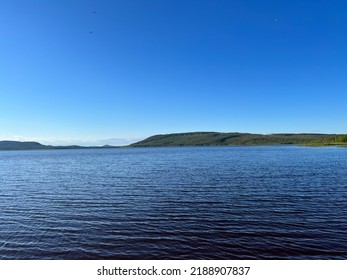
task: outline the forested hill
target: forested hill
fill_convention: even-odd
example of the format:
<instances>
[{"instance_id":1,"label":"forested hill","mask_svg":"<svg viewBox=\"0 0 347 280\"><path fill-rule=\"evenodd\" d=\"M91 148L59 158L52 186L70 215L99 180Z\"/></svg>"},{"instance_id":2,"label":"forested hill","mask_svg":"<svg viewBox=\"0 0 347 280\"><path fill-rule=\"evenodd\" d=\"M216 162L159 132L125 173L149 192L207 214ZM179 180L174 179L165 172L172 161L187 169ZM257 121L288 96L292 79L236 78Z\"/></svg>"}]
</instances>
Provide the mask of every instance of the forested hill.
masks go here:
<instances>
[{"instance_id":1,"label":"forested hill","mask_svg":"<svg viewBox=\"0 0 347 280\"><path fill-rule=\"evenodd\" d=\"M180 146L214 146L249 145L287 145L291 144L300 145L315 145L319 146L324 145L347 145L347 135L327 134L267 134L265 135L261 134L239 133L235 132L229 133L207 132L192 132L190 133L182 133L172 134L156 135L131 145L133 147Z\"/></svg>"}]
</instances>

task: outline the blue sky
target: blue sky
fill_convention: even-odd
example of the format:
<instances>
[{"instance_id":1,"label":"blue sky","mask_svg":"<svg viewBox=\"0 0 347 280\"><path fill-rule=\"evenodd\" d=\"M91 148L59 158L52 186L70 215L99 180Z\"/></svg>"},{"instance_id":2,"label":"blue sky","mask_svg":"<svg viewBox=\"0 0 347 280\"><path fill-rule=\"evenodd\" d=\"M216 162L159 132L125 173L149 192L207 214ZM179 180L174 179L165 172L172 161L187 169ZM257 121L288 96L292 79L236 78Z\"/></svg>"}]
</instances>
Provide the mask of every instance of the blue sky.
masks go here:
<instances>
[{"instance_id":1,"label":"blue sky","mask_svg":"<svg viewBox=\"0 0 347 280\"><path fill-rule=\"evenodd\" d=\"M31 140L57 144L126 143L155 134L192 131L250 132L259 133L298 132L347 133L347 30L347 1L263 0L229 0L174 0L125 0L119 1L81 0L37 1L1 0L0 5L0 139Z\"/></svg>"}]
</instances>

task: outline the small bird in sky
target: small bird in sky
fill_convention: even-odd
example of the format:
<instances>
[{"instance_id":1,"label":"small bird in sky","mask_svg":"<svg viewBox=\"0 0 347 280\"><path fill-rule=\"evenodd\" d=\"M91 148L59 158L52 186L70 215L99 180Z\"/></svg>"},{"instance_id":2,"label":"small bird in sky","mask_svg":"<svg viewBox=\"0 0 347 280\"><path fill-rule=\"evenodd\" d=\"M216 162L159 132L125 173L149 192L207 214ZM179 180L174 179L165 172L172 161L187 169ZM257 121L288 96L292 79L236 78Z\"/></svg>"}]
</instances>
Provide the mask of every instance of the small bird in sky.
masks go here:
<instances>
[{"instance_id":1,"label":"small bird in sky","mask_svg":"<svg viewBox=\"0 0 347 280\"><path fill-rule=\"evenodd\" d=\"M92 14L95 15L96 15L96 11L92 11ZM89 32L90 35L94 33L92 30L90 31Z\"/></svg>"}]
</instances>

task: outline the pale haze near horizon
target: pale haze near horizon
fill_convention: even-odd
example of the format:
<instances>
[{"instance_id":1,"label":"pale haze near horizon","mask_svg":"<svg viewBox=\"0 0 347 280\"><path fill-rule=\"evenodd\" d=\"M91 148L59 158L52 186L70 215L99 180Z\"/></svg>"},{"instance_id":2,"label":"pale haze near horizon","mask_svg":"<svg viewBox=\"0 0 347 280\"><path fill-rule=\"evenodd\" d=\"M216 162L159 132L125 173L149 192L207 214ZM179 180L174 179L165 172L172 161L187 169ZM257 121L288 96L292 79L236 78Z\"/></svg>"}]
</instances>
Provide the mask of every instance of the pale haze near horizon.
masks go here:
<instances>
[{"instance_id":1,"label":"pale haze near horizon","mask_svg":"<svg viewBox=\"0 0 347 280\"><path fill-rule=\"evenodd\" d=\"M102 1L5 1L0 2L0 140L38 141L44 144L59 145L126 145L156 134L198 131L269 133L346 133L347 121L345 113L347 102L346 88L347 40L345 35L347 2L341 1Z\"/></svg>"}]
</instances>

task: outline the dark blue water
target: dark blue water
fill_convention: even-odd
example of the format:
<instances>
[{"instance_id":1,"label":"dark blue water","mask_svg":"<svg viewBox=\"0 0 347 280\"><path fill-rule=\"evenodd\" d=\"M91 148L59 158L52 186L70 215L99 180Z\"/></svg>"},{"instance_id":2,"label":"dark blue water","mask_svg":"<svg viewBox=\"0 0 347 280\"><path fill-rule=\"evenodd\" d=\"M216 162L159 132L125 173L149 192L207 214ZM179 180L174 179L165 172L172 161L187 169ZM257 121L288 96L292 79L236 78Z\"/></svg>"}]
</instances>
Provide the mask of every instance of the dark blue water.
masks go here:
<instances>
[{"instance_id":1,"label":"dark blue water","mask_svg":"<svg viewBox=\"0 0 347 280\"><path fill-rule=\"evenodd\" d=\"M5 259L347 259L347 149L341 148L282 147L146 148L85 150L19 151L0 152L0 258Z\"/></svg>"}]
</instances>

